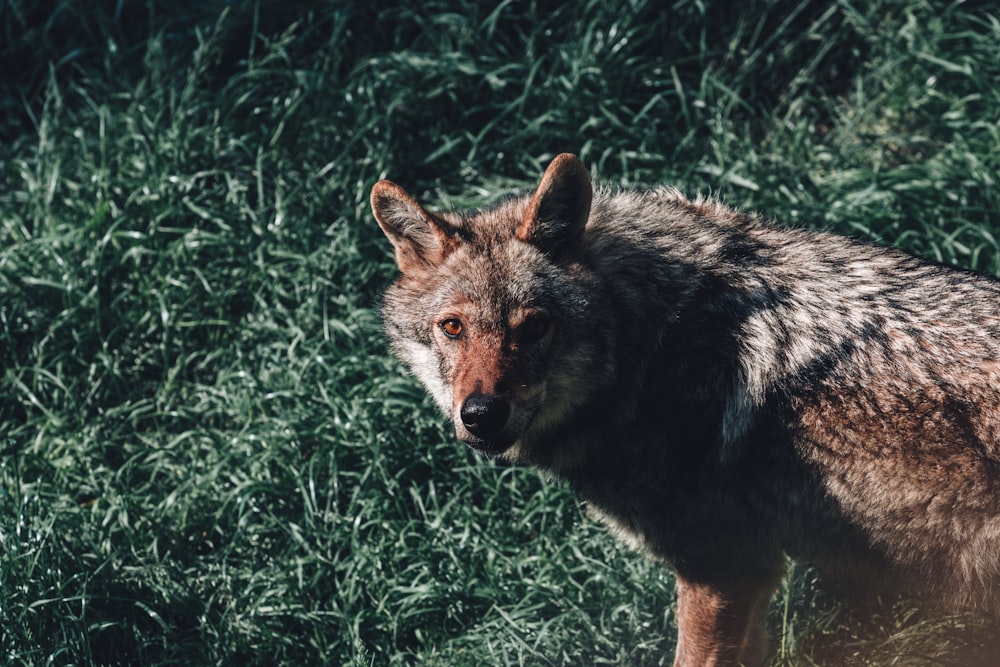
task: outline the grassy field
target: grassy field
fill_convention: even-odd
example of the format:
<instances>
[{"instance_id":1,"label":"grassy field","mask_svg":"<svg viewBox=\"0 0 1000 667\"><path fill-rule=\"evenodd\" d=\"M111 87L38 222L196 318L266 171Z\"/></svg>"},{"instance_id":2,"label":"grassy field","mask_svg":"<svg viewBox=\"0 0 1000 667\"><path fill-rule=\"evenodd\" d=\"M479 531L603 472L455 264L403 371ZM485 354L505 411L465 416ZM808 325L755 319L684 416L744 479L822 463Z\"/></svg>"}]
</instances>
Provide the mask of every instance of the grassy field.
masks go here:
<instances>
[{"instance_id":1,"label":"grassy field","mask_svg":"<svg viewBox=\"0 0 1000 667\"><path fill-rule=\"evenodd\" d=\"M6 0L0 9L0 658L4 665L667 665L674 640L671 575L627 552L583 513L569 491L529 470L486 463L459 446L420 388L388 357L375 311L380 293L396 272L388 246L367 210L370 185L386 175L435 206L477 206L534 183L553 154L576 151L600 180L618 184L669 183L764 212L791 225L821 227L900 246L940 261L1000 273L1000 13L987 3L907 0L589 1L585 2L434 0L419 3L148 0L143 3ZM956 649L969 650L976 620L927 618L901 603L866 614L842 608L818 588L811 570L796 565L771 614L776 665L956 664Z\"/></svg>"}]
</instances>

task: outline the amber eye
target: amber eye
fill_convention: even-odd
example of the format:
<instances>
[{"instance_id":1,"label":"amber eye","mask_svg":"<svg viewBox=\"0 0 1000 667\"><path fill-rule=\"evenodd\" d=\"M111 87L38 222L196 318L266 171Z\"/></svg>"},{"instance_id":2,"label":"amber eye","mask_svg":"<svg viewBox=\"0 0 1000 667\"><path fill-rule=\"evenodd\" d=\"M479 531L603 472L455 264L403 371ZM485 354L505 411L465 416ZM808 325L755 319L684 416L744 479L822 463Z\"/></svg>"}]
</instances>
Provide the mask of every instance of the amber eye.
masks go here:
<instances>
[{"instance_id":1,"label":"amber eye","mask_svg":"<svg viewBox=\"0 0 1000 667\"><path fill-rule=\"evenodd\" d=\"M545 336L550 327L550 320L548 316L543 313L538 312L528 316L518 329L518 335L521 341L525 343L530 343L537 342Z\"/></svg>"},{"instance_id":2,"label":"amber eye","mask_svg":"<svg viewBox=\"0 0 1000 667\"><path fill-rule=\"evenodd\" d=\"M446 336L450 338L457 338L464 332L464 325L460 320L452 318L441 321L439 325Z\"/></svg>"}]
</instances>

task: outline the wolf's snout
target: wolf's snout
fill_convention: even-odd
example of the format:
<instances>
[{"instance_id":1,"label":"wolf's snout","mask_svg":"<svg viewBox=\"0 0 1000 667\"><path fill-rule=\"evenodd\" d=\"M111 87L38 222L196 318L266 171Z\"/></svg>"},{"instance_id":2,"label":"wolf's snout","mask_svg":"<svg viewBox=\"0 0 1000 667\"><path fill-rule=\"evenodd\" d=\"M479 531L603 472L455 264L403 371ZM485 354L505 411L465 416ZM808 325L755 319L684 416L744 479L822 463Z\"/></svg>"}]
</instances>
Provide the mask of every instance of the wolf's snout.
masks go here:
<instances>
[{"instance_id":1,"label":"wolf's snout","mask_svg":"<svg viewBox=\"0 0 1000 667\"><path fill-rule=\"evenodd\" d=\"M485 438L498 434L505 426L511 411L508 401L496 395L472 394L463 403L460 413L463 424L469 432L478 437Z\"/></svg>"}]
</instances>

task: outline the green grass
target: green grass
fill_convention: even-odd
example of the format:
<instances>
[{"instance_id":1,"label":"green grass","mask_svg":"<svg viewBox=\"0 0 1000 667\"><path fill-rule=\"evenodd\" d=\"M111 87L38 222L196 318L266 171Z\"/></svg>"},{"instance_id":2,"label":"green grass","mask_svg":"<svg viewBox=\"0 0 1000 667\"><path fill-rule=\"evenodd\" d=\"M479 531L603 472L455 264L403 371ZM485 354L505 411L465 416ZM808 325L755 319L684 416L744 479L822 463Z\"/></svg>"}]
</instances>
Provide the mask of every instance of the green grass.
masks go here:
<instances>
[{"instance_id":1,"label":"green grass","mask_svg":"<svg viewBox=\"0 0 1000 667\"><path fill-rule=\"evenodd\" d=\"M757 0L750 2L546 2L185 2L109 3L13 0L0 6L0 661L9 665L665 665L674 640L671 575L625 550L583 513L569 491L530 470L487 464L457 445L421 390L387 355L374 308L396 269L366 204L371 184L388 175L431 205L473 207L532 184L558 151L578 152L601 180L620 184L669 183L767 213L783 221L877 239L945 262L999 273L1000 13L971 2ZM816 587L812 571L797 566L772 611L777 664L931 664L970 646L970 619L933 619L896 604L867 615L843 609Z\"/></svg>"}]
</instances>

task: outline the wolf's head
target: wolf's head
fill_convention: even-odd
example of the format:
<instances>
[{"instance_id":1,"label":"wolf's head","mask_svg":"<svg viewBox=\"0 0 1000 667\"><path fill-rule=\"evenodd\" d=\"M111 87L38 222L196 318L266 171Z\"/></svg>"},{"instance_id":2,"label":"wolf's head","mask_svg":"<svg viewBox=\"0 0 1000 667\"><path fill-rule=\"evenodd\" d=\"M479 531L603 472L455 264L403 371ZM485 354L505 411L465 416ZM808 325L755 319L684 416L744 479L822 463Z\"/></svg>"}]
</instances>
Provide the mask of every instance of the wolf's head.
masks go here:
<instances>
[{"instance_id":1,"label":"wolf's head","mask_svg":"<svg viewBox=\"0 0 1000 667\"><path fill-rule=\"evenodd\" d=\"M588 173L577 157L565 153L553 159L535 192L471 214L428 212L396 184L382 180L373 187L371 201L375 219L394 247L401 276L386 292L382 315L395 353L407 364L453 421L458 438L480 451L516 458L528 457L531 437L557 425L582 404L600 377L608 375L607 346L600 344L602 326L593 315L595 301L601 300L585 262L587 224L594 194Z\"/></svg>"}]
</instances>

